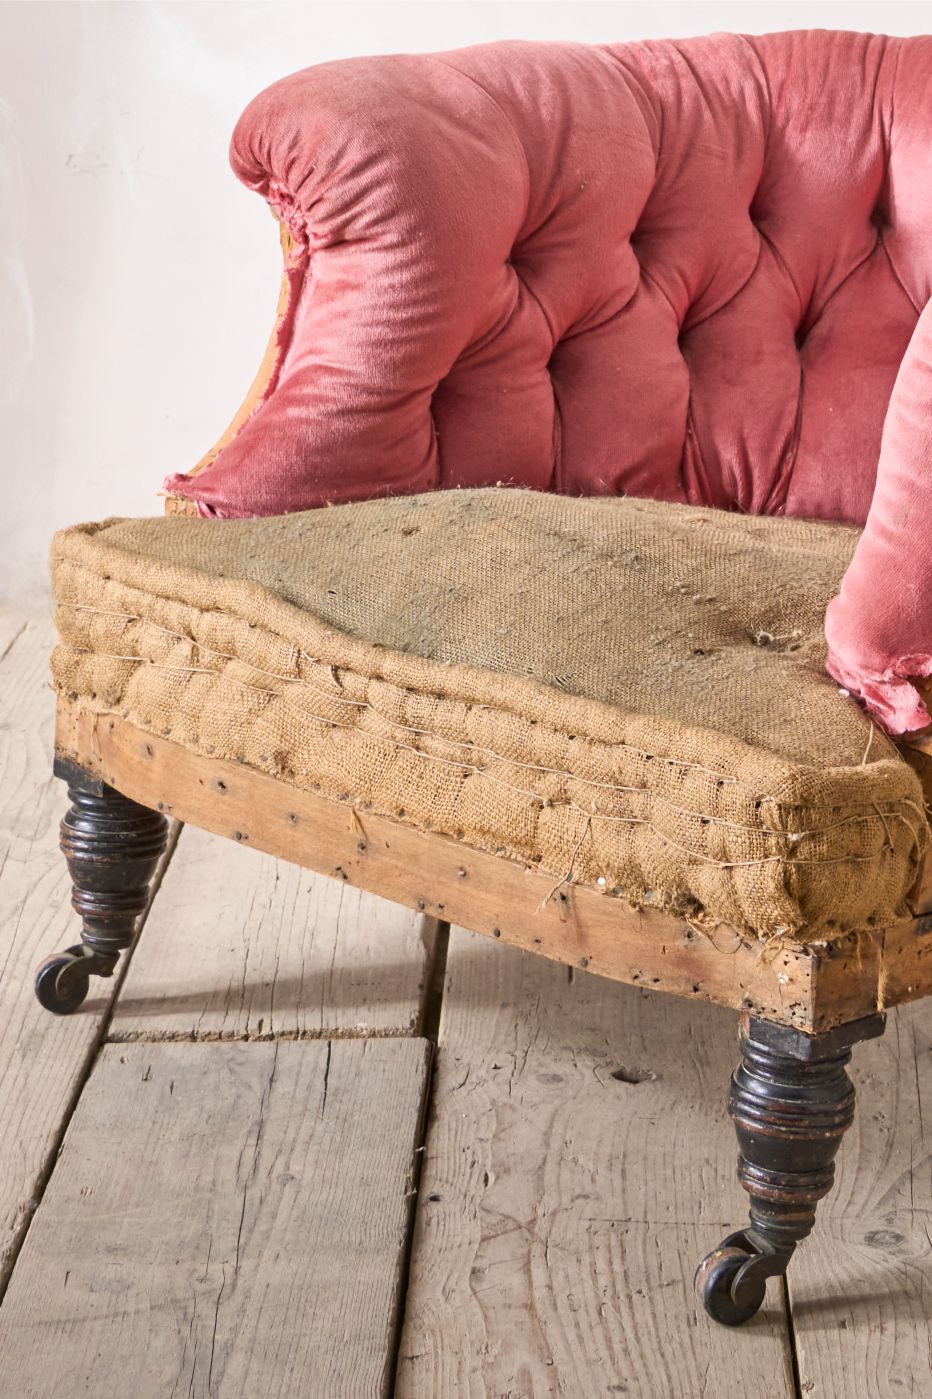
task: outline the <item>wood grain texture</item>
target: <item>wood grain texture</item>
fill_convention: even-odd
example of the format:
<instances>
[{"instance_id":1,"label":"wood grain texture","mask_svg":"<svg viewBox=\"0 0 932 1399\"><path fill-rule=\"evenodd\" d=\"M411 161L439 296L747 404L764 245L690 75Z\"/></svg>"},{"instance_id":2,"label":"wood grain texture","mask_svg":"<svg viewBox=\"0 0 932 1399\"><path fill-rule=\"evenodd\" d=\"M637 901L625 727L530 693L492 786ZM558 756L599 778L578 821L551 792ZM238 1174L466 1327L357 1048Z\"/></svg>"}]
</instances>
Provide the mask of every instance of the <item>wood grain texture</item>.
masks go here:
<instances>
[{"instance_id":1,"label":"wood grain texture","mask_svg":"<svg viewBox=\"0 0 932 1399\"><path fill-rule=\"evenodd\" d=\"M254 1038L415 1033L438 926L433 919L296 866L188 826L183 831L115 1009L111 1037L231 1037Z\"/></svg>"},{"instance_id":2,"label":"wood grain texture","mask_svg":"<svg viewBox=\"0 0 932 1399\"><path fill-rule=\"evenodd\" d=\"M54 703L48 683L48 655L54 638L50 621L14 617L10 627L0 626L0 653L3 635L9 639L0 663L0 790L3 794L0 818L0 1289L7 1274L96 1044L114 989L114 982L93 980L89 999L76 1017L60 1019L41 1009L32 993L36 964L78 940L79 927L70 906L70 881L59 849L58 824L68 805L64 785L52 777Z\"/></svg>"},{"instance_id":3,"label":"wood grain texture","mask_svg":"<svg viewBox=\"0 0 932 1399\"><path fill-rule=\"evenodd\" d=\"M892 1013L885 1038L856 1047L850 1072L858 1091L858 1115L841 1148L835 1190L821 1205L817 1231L800 1248L789 1270L789 1288L795 1329L802 1394L811 1399L932 1399L932 1086L932 1003L927 1001Z\"/></svg>"},{"instance_id":4,"label":"wood grain texture","mask_svg":"<svg viewBox=\"0 0 932 1399\"><path fill-rule=\"evenodd\" d=\"M747 1205L734 1177L735 1140L724 1110L727 1081L737 1055L733 1015L609 983L504 949L498 955L477 937L457 929L451 935L432 1109L421 1181L397 1384L399 1399L612 1395L641 1399L686 1399L723 1394L793 1396L787 1328L779 1289L773 1289L761 1315L738 1336L697 1315L691 1285L694 1266L726 1229L744 1223Z\"/></svg>"},{"instance_id":5,"label":"wood grain texture","mask_svg":"<svg viewBox=\"0 0 932 1399\"><path fill-rule=\"evenodd\" d=\"M27 1238L0 1316L4 1393L34 1399L76 1395L175 1399L366 1399L389 1395L395 1324L429 1047L423 1040L107 1045L80 1100L53 1177Z\"/></svg>"},{"instance_id":6,"label":"wood grain texture","mask_svg":"<svg viewBox=\"0 0 932 1399\"><path fill-rule=\"evenodd\" d=\"M14 643L26 630L32 621L31 615L23 612L17 608L0 605L0 662L5 657Z\"/></svg>"},{"instance_id":7,"label":"wood grain texture","mask_svg":"<svg viewBox=\"0 0 932 1399\"><path fill-rule=\"evenodd\" d=\"M539 869L470 848L449 837L422 831L291 786L239 764L193 754L166 739L145 732L114 715L93 716L77 712L60 697L57 728L59 752L97 773L123 793L193 824L448 921L452 921L539 955L631 984L656 987L700 1002L717 1002L812 1031L872 1013L877 1007L881 959L869 951L879 935L865 935L852 956L849 945L823 952L788 942L766 949L742 942L732 929L721 927L706 935L683 920L654 910L634 910L621 899L570 883L558 888ZM921 941L912 922L882 934L885 948L903 947L900 982L915 996L932 983L932 958L917 958L917 949L932 948L932 936ZM835 963L836 951L857 974L842 976L845 995L820 996L817 979L822 964Z\"/></svg>"}]
</instances>

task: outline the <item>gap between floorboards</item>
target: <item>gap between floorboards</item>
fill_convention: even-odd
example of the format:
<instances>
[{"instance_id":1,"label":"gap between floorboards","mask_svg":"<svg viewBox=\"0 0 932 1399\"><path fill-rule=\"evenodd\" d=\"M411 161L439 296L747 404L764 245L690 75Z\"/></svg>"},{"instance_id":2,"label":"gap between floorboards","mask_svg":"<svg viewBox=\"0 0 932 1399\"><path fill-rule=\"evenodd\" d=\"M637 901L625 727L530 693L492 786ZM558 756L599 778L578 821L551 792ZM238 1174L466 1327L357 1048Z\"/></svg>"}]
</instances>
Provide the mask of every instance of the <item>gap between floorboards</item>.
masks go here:
<instances>
[{"instance_id":1,"label":"gap between floorboards","mask_svg":"<svg viewBox=\"0 0 932 1399\"><path fill-rule=\"evenodd\" d=\"M148 902L139 922L132 944L121 956L114 974L110 999L102 1015L97 1034L90 1045L52 1141L28 1209L24 1210L19 1226L8 1248L0 1278L0 1301L1 1305L33 1219L40 1205L56 1165L64 1138L81 1096L107 1038L107 1034L117 999L134 952L176 847L183 826L179 821L170 826L165 850L150 887Z\"/></svg>"}]
</instances>

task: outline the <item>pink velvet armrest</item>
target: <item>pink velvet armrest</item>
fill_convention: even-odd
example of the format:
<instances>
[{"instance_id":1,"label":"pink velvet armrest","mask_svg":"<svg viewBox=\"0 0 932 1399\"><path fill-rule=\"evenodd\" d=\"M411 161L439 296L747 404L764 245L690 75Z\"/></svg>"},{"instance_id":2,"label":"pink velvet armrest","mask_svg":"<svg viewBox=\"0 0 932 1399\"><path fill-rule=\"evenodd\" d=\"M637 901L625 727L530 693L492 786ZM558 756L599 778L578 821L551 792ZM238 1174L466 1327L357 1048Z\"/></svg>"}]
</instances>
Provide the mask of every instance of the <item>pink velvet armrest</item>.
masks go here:
<instances>
[{"instance_id":1,"label":"pink velvet armrest","mask_svg":"<svg viewBox=\"0 0 932 1399\"><path fill-rule=\"evenodd\" d=\"M830 649L828 669L845 687L861 697L887 730L898 734L922 728L931 722L927 706L912 680L932 676L932 304L925 307L897 377L884 428L876 487L865 528L838 596L827 609L826 633Z\"/></svg>"}]
</instances>

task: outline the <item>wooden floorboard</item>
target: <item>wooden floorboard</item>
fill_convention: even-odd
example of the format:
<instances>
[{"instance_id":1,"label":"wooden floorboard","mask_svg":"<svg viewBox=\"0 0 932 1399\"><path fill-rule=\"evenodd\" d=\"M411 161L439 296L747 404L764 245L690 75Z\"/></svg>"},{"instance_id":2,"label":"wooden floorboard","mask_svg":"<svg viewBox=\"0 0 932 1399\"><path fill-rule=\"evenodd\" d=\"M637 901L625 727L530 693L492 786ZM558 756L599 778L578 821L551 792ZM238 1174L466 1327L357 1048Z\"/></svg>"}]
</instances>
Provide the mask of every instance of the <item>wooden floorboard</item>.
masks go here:
<instances>
[{"instance_id":1,"label":"wooden floorboard","mask_svg":"<svg viewBox=\"0 0 932 1399\"><path fill-rule=\"evenodd\" d=\"M396 1392L400 1399L447 1399L451 1396L587 1396L623 1394L632 1399L694 1399L729 1394L794 1396L787 1326L779 1287L772 1290L765 1311L740 1333L715 1327L695 1312L690 1279L699 1256L745 1218L745 1204L734 1178L734 1141L723 1100L735 1053L733 1015L595 979L452 930L432 1110L425 1150Z\"/></svg>"},{"instance_id":2,"label":"wooden floorboard","mask_svg":"<svg viewBox=\"0 0 932 1399\"><path fill-rule=\"evenodd\" d=\"M885 1038L856 1047L851 1073L858 1091L858 1115L841 1148L835 1191L821 1206L818 1228L793 1259L789 1281L802 1391L806 1399L843 1399L864 1394L873 1399L932 1399L932 1060L932 1001L927 1000L891 1013Z\"/></svg>"},{"instance_id":3,"label":"wooden floorboard","mask_svg":"<svg viewBox=\"0 0 932 1399\"><path fill-rule=\"evenodd\" d=\"M35 629L35 620L30 614L21 612L17 609L0 606L0 660L1 662L19 636L24 633L31 623Z\"/></svg>"},{"instance_id":4,"label":"wooden floorboard","mask_svg":"<svg viewBox=\"0 0 932 1399\"><path fill-rule=\"evenodd\" d=\"M118 1000L111 1029L112 1038L214 1038L411 1034L416 1031L436 940L435 920L223 838L189 827L184 829Z\"/></svg>"},{"instance_id":5,"label":"wooden floorboard","mask_svg":"<svg viewBox=\"0 0 932 1399\"><path fill-rule=\"evenodd\" d=\"M0 612L0 979L0 1291L32 1213L64 1125L86 1072L113 994L114 982L96 981L80 1015L60 1020L40 1008L33 994L34 969L43 958L75 942L79 930L70 907L70 885L58 843L58 824L68 805L63 784L52 777L53 700L48 683L48 657L54 637L50 620Z\"/></svg>"},{"instance_id":6,"label":"wooden floorboard","mask_svg":"<svg viewBox=\"0 0 932 1399\"><path fill-rule=\"evenodd\" d=\"M372 1399L390 1394L395 1330L429 1046L423 1039L365 1041L107 1045L71 1122L58 1164L25 1242L0 1315L4 1392L25 1399L58 1399L64 1395L205 1399Z\"/></svg>"}]
</instances>

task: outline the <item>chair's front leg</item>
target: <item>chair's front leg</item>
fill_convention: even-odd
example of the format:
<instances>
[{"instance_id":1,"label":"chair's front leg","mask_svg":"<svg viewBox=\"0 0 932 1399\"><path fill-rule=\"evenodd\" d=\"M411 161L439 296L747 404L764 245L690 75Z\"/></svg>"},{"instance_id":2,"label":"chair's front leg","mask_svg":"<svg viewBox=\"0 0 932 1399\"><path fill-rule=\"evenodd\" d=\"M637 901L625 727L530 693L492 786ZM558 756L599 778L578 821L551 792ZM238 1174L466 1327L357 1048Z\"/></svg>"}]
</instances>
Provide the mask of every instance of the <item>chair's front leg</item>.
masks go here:
<instances>
[{"instance_id":1,"label":"chair's front leg","mask_svg":"<svg viewBox=\"0 0 932 1399\"><path fill-rule=\"evenodd\" d=\"M853 1044L883 1033L885 1017L879 1014L813 1037L796 1030L748 1017L741 1026L742 1062L733 1075L729 1103L739 1142L738 1178L750 1196L750 1226L729 1236L700 1263L695 1282L698 1299L713 1320L735 1326L754 1315L763 1302L768 1277L784 1274L798 1242L809 1234L815 1222L817 1202L832 1190L835 1157L843 1135L854 1119L854 1088L846 1071Z\"/></svg>"},{"instance_id":2,"label":"chair's front leg","mask_svg":"<svg viewBox=\"0 0 932 1399\"><path fill-rule=\"evenodd\" d=\"M72 904L82 920L82 942L45 960L36 972L36 994L43 1007L57 1014L69 1014L86 999L90 975L112 976L121 952L132 942L138 917L147 909L150 883L166 845L168 824L164 816L131 800L75 765L56 764L56 771L67 780L71 806L61 824L61 844L73 883Z\"/></svg>"}]
</instances>

